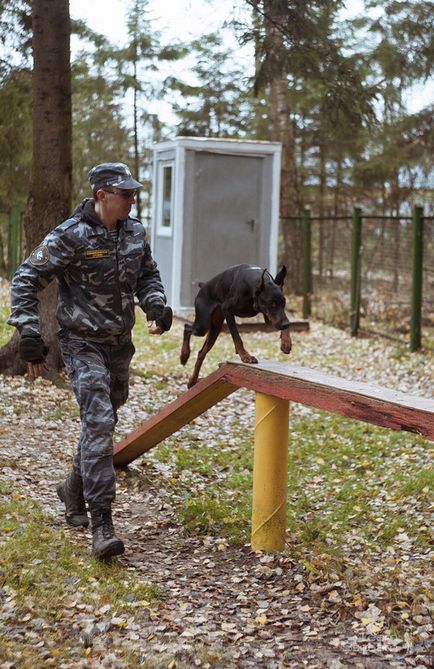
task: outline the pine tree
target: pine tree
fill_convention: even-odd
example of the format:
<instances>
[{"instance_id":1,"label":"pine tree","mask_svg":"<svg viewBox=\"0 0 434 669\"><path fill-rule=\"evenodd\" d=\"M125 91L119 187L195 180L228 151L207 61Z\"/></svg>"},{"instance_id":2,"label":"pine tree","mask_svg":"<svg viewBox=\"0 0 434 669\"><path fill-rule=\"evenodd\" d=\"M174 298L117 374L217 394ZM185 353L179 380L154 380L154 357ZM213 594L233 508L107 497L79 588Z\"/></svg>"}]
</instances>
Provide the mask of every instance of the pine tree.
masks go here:
<instances>
[{"instance_id":1,"label":"pine tree","mask_svg":"<svg viewBox=\"0 0 434 669\"><path fill-rule=\"evenodd\" d=\"M253 100L251 94L251 83L245 73L233 63L231 52L223 46L222 38L217 33L207 34L191 43L189 50L194 60L194 64L191 70L192 77L190 82L172 76L165 80L164 87L166 91L176 95L178 101L172 102L172 109L178 117L177 134L185 136L220 137L251 137L255 135L255 127L253 111Z\"/></svg>"}]
</instances>

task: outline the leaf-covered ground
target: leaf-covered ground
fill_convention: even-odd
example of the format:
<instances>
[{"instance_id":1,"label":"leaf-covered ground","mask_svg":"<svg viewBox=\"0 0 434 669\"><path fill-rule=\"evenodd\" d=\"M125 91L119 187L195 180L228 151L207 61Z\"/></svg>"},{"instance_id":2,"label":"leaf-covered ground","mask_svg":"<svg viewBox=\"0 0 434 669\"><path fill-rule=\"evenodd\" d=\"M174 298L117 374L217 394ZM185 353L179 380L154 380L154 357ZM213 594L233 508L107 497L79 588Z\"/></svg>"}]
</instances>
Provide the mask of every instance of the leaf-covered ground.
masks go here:
<instances>
[{"instance_id":1,"label":"leaf-covered ground","mask_svg":"<svg viewBox=\"0 0 434 669\"><path fill-rule=\"evenodd\" d=\"M54 484L66 474L79 433L78 410L70 389L53 386L48 381L0 377L0 584L0 667L54 667L245 668L401 668L431 666L432 610L431 552L432 492L431 445L419 436L376 428L294 404L290 408L287 547L281 555L254 554L249 544L254 396L241 389L118 474L118 491L114 512L116 529L126 542L126 555L112 565L101 565L89 556L90 531L69 529L64 523ZM295 334L290 361L419 395L432 397L434 357L413 353L380 340L351 338L344 332L312 322L310 333ZM135 330L136 355L129 402L120 412L117 439L182 392L201 341L193 339L194 354L185 369L178 364L183 324L162 337L149 337L141 316ZM243 335L248 349L262 358L288 359L278 351L278 334L255 333ZM234 358L231 339L223 334L204 365L203 376L224 360Z\"/></svg>"}]
</instances>

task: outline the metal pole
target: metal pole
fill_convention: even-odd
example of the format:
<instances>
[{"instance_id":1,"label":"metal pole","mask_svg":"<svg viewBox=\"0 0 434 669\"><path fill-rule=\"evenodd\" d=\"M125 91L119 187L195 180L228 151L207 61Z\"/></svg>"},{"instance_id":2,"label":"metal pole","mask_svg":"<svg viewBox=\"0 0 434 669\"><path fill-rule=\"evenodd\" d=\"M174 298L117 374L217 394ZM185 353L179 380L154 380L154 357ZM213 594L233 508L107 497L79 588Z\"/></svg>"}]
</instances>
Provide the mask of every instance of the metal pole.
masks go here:
<instances>
[{"instance_id":1,"label":"metal pole","mask_svg":"<svg viewBox=\"0 0 434 669\"><path fill-rule=\"evenodd\" d=\"M351 335L357 335L360 324L360 301L361 279L361 247L362 225L362 220L361 209L358 207L354 207L352 217L352 247L351 270L351 301L350 324Z\"/></svg>"},{"instance_id":2,"label":"metal pole","mask_svg":"<svg viewBox=\"0 0 434 669\"><path fill-rule=\"evenodd\" d=\"M412 297L411 320L411 332L410 349L412 352L421 348L421 326L422 304L423 272L423 253L424 231L424 225L423 208L420 206L415 206L413 210L413 255L412 278Z\"/></svg>"},{"instance_id":3,"label":"metal pole","mask_svg":"<svg viewBox=\"0 0 434 669\"><path fill-rule=\"evenodd\" d=\"M310 209L306 207L303 213L303 318L308 318L311 314L312 275L312 255L311 232Z\"/></svg>"},{"instance_id":4,"label":"metal pole","mask_svg":"<svg viewBox=\"0 0 434 669\"><path fill-rule=\"evenodd\" d=\"M260 393L256 393L255 440L253 478L252 528L251 543L253 550L280 551L285 547L287 485L288 453L288 431L289 401Z\"/></svg>"}]
</instances>

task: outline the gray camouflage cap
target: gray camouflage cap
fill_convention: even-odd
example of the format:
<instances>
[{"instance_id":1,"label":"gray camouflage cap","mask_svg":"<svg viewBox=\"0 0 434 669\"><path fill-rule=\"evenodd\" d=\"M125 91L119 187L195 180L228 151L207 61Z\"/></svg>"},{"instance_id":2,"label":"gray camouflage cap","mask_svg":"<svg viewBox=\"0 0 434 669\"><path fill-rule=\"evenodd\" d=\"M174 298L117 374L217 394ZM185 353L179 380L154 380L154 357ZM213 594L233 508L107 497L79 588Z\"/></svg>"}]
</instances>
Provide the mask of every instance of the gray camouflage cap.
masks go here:
<instances>
[{"instance_id":1,"label":"gray camouflage cap","mask_svg":"<svg viewBox=\"0 0 434 669\"><path fill-rule=\"evenodd\" d=\"M92 168L89 173L89 182L94 192L105 186L115 186L116 188L130 190L141 188L143 185L133 178L129 169L124 163L102 163Z\"/></svg>"}]
</instances>

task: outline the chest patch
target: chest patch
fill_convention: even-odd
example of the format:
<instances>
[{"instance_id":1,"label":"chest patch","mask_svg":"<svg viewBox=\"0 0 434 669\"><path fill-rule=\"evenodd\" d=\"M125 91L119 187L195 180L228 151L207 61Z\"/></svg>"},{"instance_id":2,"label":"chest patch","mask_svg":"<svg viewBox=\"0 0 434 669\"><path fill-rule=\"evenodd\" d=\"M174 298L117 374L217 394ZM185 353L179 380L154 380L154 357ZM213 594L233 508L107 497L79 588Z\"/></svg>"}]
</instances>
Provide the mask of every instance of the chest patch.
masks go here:
<instances>
[{"instance_id":1,"label":"chest patch","mask_svg":"<svg viewBox=\"0 0 434 669\"><path fill-rule=\"evenodd\" d=\"M49 259L49 253L47 245L40 245L32 251L29 258L30 262L35 266L41 266L47 263Z\"/></svg>"},{"instance_id":2,"label":"chest patch","mask_svg":"<svg viewBox=\"0 0 434 669\"><path fill-rule=\"evenodd\" d=\"M111 255L111 250L109 249L95 249L91 250L88 250L84 252L84 257L88 259L98 259L107 257Z\"/></svg>"}]
</instances>

